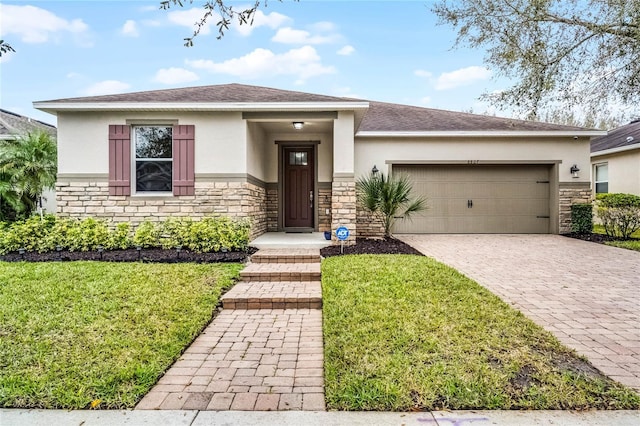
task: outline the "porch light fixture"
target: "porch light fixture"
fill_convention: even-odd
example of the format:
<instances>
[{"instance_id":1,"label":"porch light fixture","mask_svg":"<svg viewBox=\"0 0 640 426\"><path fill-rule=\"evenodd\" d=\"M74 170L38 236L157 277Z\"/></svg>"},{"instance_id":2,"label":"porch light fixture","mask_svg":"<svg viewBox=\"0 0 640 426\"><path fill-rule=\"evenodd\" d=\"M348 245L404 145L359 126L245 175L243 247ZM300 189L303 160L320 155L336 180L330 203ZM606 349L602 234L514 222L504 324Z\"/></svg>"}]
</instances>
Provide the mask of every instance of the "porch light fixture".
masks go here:
<instances>
[{"instance_id":1,"label":"porch light fixture","mask_svg":"<svg viewBox=\"0 0 640 426\"><path fill-rule=\"evenodd\" d=\"M376 176L379 171L376 166L377 165L374 165L371 171L372 175Z\"/></svg>"},{"instance_id":2,"label":"porch light fixture","mask_svg":"<svg viewBox=\"0 0 640 426\"><path fill-rule=\"evenodd\" d=\"M570 172L573 178L578 178L579 176L579 174L578 174L580 170L576 164L575 164L570 168Z\"/></svg>"},{"instance_id":3,"label":"porch light fixture","mask_svg":"<svg viewBox=\"0 0 640 426\"><path fill-rule=\"evenodd\" d=\"M302 130L303 126L304 126L304 122L303 122L296 121L292 122L292 125L295 130Z\"/></svg>"}]
</instances>

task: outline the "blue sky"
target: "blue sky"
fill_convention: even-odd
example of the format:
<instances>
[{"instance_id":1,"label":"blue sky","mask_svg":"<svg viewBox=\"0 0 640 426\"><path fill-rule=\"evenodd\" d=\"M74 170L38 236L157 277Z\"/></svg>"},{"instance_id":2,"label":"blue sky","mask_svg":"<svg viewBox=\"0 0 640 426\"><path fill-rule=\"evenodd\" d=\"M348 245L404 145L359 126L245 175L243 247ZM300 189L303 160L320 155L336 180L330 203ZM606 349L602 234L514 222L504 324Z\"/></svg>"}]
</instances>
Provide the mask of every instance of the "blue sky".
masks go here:
<instances>
[{"instance_id":1,"label":"blue sky","mask_svg":"<svg viewBox=\"0 0 640 426\"><path fill-rule=\"evenodd\" d=\"M412 1L336 1L302 0L298 2L269 0L267 9L260 9L252 27L235 25L218 41L214 19L195 41L195 47L183 47L183 38L191 35L193 24L201 14L201 0L165 11L158 8L160 1L1 1L0 8L0 36L11 44L17 52L2 56L0 64L0 107L55 124L55 117L32 108L33 101L101 94L214 84L242 83L331 95L409 104L442 109L485 112L489 106L476 100L481 93L507 87L504 81L496 80L483 64L484 52L465 49L451 50L456 35L449 26L436 26L436 18L431 11L432 0ZM232 2L239 8L248 2Z\"/></svg>"}]
</instances>

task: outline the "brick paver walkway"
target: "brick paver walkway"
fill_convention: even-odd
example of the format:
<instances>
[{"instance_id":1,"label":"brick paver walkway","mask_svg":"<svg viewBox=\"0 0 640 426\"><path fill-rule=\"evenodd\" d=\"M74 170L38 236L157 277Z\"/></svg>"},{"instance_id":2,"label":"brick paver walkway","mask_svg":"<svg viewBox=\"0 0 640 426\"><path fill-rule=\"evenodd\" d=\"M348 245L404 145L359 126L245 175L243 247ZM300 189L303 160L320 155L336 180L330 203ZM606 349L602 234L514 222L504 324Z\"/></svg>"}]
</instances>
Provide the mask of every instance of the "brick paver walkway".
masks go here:
<instances>
[{"instance_id":1,"label":"brick paver walkway","mask_svg":"<svg viewBox=\"0 0 640 426\"><path fill-rule=\"evenodd\" d=\"M255 263L248 265L249 274L242 274L250 279L262 277L263 281L241 282L223 297L224 309L166 373L138 405L136 409L247 410L265 411L274 410L324 410L323 348L320 282L299 280L310 271L319 272L320 255L316 248L315 253L302 250L298 259L290 249L284 253L287 263L281 262L277 252L260 251L253 256ZM285 281L280 282L265 280L275 275L285 277Z\"/></svg>"},{"instance_id":2,"label":"brick paver walkway","mask_svg":"<svg viewBox=\"0 0 640 426\"><path fill-rule=\"evenodd\" d=\"M562 342L588 358L594 366L613 379L640 391L640 253L554 235L402 235L397 236L423 253L457 269L487 288L552 333Z\"/></svg>"}]
</instances>

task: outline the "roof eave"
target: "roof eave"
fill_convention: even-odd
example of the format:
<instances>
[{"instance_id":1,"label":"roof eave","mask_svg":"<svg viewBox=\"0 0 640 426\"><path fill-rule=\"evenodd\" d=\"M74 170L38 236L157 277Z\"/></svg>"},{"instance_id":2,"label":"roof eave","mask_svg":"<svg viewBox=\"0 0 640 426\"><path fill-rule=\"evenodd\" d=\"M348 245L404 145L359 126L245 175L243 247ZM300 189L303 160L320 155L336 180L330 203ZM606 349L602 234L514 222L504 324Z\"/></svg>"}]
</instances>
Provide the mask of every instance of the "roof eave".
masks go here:
<instances>
[{"instance_id":1,"label":"roof eave","mask_svg":"<svg viewBox=\"0 0 640 426\"><path fill-rule=\"evenodd\" d=\"M386 138L392 137L405 138L434 137L454 138L455 137L479 137L483 138L496 137L562 137L585 138L606 135L606 131L592 130L575 130L571 131L565 130L549 130L503 131L498 131L360 131L356 133L355 137Z\"/></svg>"},{"instance_id":2,"label":"roof eave","mask_svg":"<svg viewBox=\"0 0 640 426\"><path fill-rule=\"evenodd\" d=\"M34 108L50 113L69 111L85 112L92 111L239 111L308 111L365 110L369 108L369 102L73 102L42 101L33 103Z\"/></svg>"},{"instance_id":3,"label":"roof eave","mask_svg":"<svg viewBox=\"0 0 640 426\"><path fill-rule=\"evenodd\" d=\"M603 150L594 152L592 152L590 156L593 158L594 157L598 157L628 151L638 149L640 149L640 143L635 143L637 144L633 144L620 147Z\"/></svg>"}]
</instances>

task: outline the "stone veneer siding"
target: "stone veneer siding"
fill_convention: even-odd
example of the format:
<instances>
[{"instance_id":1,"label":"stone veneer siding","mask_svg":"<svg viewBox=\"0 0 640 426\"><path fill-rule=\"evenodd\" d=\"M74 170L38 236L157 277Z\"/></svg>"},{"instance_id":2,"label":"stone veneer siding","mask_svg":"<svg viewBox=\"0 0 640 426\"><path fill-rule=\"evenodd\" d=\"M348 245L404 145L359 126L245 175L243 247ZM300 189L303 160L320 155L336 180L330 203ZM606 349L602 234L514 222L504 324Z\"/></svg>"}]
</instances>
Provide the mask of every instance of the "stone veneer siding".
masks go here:
<instances>
[{"instance_id":1,"label":"stone veneer siding","mask_svg":"<svg viewBox=\"0 0 640 426\"><path fill-rule=\"evenodd\" d=\"M278 232L278 202L278 191L277 184L273 184L269 183L266 190L266 203L267 225L267 232Z\"/></svg>"},{"instance_id":2,"label":"stone veneer siding","mask_svg":"<svg viewBox=\"0 0 640 426\"><path fill-rule=\"evenodd\" d=\"M592 191L589 183L587 182L576 183L570 182L559 182L559 233L562 234L571 232L571 207L573 204L586 203L591 203L592 199Z\"/></svg>"},{"instance_id":3,"label":"stone veneer siding","mask_svg":"<svg viewBox=\"0 0 640 426\"><path fill-rule=\"evenodd\" d=\"M318 232L331 231L332 229L332 217L331 213L332 203L332 193L331 182L327 183L320 183L317 191L318 195Z\"/></svg>"},{"instance_id":4,"label":"stone veneer siding","mask_svg":"<svg viewBox=\"0 0 640 426\"><path fill-rule=\"evenodd\" d=\"M160 221L170 217L190 217L195 219L207 216L226 216L238 218L252 217L251 239L255 238L267 231L267 210L266 191L263 185L247 182L198 181L196 176L195 196L110 196L107 181L60 181L56 183L57 215L64 217L92 217L105 219L115 222L130 222L134 227L145 220Z\"/></svg>"},{"instance_id":5,"label":"stone veneer siding","mask_svg":"<svg viewBox=\"0 0 640 426\"><path fill-rule=\"evenodd\" d=\"M384 226L380 218L365 210L358 206L357 211L357 224L358 234L360 237L373 238L384 238Z\"/></svg>"},{"instance_id":6,"label":"stone veneer siding","mask_svg":"<svg viewBox=\"0 0 640 426\"><path fill-rule=\"evenodd\" d=\"M337 180L332 183L332 194L331 209L332 213L331 222L331 228L334 230L341 226L346 226L350 231L350 235L345 244L354 244L357 234L356 211L356 188L355 181L341 180ZM332 240L334 244L340 243L333 233Z\"/></svg>"}]
</instances>

